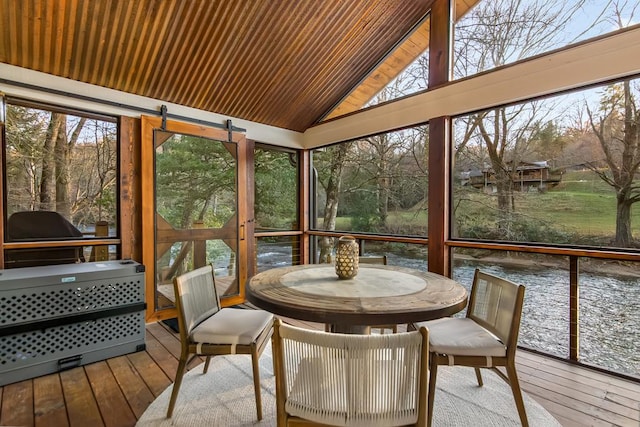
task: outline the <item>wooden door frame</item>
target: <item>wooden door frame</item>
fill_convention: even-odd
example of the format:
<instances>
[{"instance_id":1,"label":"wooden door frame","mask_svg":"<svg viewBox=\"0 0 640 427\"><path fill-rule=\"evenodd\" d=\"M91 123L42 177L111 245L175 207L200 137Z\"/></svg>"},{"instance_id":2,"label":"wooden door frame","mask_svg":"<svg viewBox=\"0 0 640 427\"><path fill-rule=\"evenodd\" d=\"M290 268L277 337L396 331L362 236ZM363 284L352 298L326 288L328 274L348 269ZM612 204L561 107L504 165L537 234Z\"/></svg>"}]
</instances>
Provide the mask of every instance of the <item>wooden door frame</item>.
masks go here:
<instances>
[{"instance_id":1,"label":"wooden door frame","mask_svg":"<svg viewBox=\"0 0 640 427\"><path fill-rule=\"evenodd\" d=\"M245 160L247 140L244 134L195 124L167 120L163 129L162 124L162 119L158 117L141 116L141 171L142 261L145 266L145 282L147 307L146 312L146 321L151 322L176 317L177 313L175 308L156 310L155 304L156 282L156 264L155 255L156 245L155 222L155 155L154 130L160 130L168 132L191 135L225 142L229 142L229 134L232 141L238 145L237 156L237 198L238 210L237 214L238 224L237 267L238 295L221 299L221 305L226 306L238 304L245 301L245 286L248 275L247 262L247 220L249 208L246 194L248 190L247 173L247 164Z\"/></svg>"}]
</instances>

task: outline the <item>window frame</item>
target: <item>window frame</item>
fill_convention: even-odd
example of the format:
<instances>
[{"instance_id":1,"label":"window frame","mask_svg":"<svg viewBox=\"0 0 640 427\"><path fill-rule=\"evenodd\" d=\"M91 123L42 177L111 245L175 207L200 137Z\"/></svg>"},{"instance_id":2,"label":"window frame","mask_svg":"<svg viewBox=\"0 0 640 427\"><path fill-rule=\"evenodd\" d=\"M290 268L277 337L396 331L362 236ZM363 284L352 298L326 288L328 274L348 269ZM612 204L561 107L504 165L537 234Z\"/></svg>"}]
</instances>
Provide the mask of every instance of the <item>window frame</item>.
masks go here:
<instances>
[{"instance_id":1,"label":"window frame","mask_svg":"<svg viewBox=\"0 0 640 427\"><path fill-rule=\"evenodd\" d=\"M578 92L614 84L629 79L640 79L640 72L620 77L592 83L543 95L491 106L485 108L461 113L451 117L451 127L449 144L451 151L448 167L449 171L449 186L450 190L449 201L449 216L448 238L445 242L445 246L452 248L466 248L491 249L501 251L511 251L533 253L619 260L640 261L640 249L609 247L601 247L585 245L536 242L503 241L497 240L453 236L454 219L453 214L454 199L453 195L454 183L454 147L453 122L458 118L497 108L516 106L525 103Z\"/></svg>"},{"instance_id":2,"label":"window frame","mask_svg":"<svg viewBox=\"0 0 640 427\"><path fill-rule=\"evenodd\" d=\"M105 114L44 102L30 100L25 98L3 95L0 98L0 110L2 110L0 125L0 155L2 159L0 166L1 173L0 198L0 215L2 219L0 233L0 268L5 268L5 251L13 249L32 249L66 247L79 247L116 246L116 259L121 259L123 255L122 241L123 229L123 223L122 218L126 203L122 201L121 190L123 178L122 170L123 159L121 145L121 134L123 130L119 116ZM7 216L7 163L6 108L8 104L16 106L72 115L94 120L105 121L116 125L116 200L117 205L115 210L117 230L115 237L92 237L70 240L31 240L27 242L8 242L6 234L8 217Z\"/></svg>"}]
</instances>

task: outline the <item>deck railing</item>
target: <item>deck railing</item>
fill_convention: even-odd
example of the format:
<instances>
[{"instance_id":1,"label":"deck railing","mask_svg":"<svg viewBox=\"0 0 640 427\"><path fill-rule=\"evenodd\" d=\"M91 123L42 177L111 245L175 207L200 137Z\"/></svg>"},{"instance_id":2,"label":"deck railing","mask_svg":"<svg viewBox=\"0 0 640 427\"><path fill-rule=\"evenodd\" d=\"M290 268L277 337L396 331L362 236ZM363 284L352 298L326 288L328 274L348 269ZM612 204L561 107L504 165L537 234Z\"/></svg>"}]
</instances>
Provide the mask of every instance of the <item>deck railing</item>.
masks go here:
<instances>
[{"instance_id":1,"label":"deck railing","mask_svg":"<svg viewBox=\"0 0 640 427\"><path fill-rule=\"evenodd\" d=\"M527 289L519 343L522 347L561 359L585 365L631 379L640 381L640 357L634 349L640 338L640 312L637 301L640 301L640 266L634 253L592 251L466 242L450 242L452 254L452 277L470 288L473 270L477 267L524 284ZM427 270L427 242L395 238L386 240L379 235L372 239L365 235L359 236L363 255L386 255L389 264ZM258 247L267 248L258 259L258 270L297 263L298 254L293 253L295 245L278 242L261 242L258 237Z\"/></svg>"}]
</instances>

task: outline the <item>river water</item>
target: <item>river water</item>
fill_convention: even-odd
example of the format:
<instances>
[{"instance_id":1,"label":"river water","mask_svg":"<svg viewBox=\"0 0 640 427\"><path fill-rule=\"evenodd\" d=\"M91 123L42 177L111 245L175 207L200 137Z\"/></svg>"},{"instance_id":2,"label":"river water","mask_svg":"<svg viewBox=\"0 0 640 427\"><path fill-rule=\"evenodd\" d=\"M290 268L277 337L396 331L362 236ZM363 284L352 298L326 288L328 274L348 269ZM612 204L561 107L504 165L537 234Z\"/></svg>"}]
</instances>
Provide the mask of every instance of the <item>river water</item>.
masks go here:
<instances>
[{"instance_id":1,"label":"river water","mask_svg":"<svg viewBox=\"0 0 640 427\"><path fill-rule=\"evenodd\" d=\"M585 272L579 275L579 357L581 362L640 377L640 307L640 279L618 275ZM454 279L466 285L471 283L475 267L526 286L519 345L539 350L565 358L569 357L569 270L533 266L525 268L521 266L513 267L466 262L454 269Z\"/></svg>"},{"instance_id":2,"label":"river water","mask_svg":"<svg viewBox=\"0 0 640 427\"><path fill-rule=\"evenodd\" d=\"M579 335L579 357L582 362L640 378L640 278L605 272L582 272L579 277ZM538 265L511 265L507 263L488 263L475 260L456 261L452 277L470 290L475 267L482 270L524 285L526 289L520 332L519 345L565 358L569 357L569 271L565 269ZM258 257L259 271L280 266L291 265L291 247L270 246L261 248ZM388 263L426 271L425 259L413 259L387 253Z\"/></svg>"}]
</instances>

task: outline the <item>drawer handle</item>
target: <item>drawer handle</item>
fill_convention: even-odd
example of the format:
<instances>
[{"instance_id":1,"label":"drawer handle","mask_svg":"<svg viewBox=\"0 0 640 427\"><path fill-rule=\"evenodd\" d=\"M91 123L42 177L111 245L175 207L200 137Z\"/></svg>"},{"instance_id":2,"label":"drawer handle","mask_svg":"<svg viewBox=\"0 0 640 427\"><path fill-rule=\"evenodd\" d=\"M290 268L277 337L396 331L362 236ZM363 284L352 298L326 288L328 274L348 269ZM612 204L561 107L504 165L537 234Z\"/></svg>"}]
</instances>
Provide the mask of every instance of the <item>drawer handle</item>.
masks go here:
<instances>
[{"instance_id":1,"label":"drawer handle","mask_svg":"<svg viewBox=\"0 0 640 427\"><path fill-rule=\"evenodd\" d=\"M82 356L83 355L76 355L78 356L74 356L58 360L58 370L61 370L59 371L70 369L76 367L81 366Z\"/></svg>"}]
</instances>

